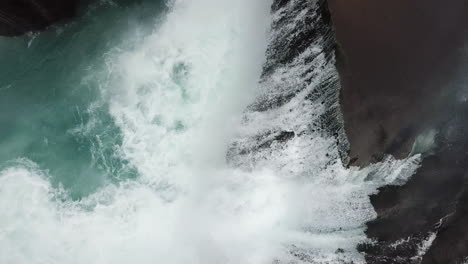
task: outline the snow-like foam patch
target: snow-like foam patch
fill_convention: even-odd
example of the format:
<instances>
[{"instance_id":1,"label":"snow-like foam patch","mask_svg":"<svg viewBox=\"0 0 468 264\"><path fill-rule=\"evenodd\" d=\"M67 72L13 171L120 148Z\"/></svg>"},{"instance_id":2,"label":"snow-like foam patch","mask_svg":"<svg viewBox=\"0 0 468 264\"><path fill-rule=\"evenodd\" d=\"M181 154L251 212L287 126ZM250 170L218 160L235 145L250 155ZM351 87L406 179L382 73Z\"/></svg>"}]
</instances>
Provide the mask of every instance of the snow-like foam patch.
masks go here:
<instances>
[{"instance_id":1,"label":"snow-like foam patch","mask_svg":"<svg viewBox=\"0 0 468 264\"><path fill-rule=\"evenodd\" d=\"M122 151L125 157L133 163L145 179L157 185L178 184L187 185L193 180L193 167L216 164L223 164L225 148L229 138L238 122L239 114L253 96L264 59L269 21L268 9L271 1L266 0L258 1L179 0L173 2L165 21L156 33L146 38L132 50L115 54L110 57L109 69L111 77L111 83L102 89L109 97L111 113L123 134Z\"/></svg>"},{"instance_id":2,"label":"snow-like foam patch","mask_svg":"<svg viewBox=\"0 0 468 264\"><path fill-rule=\"evenodd\" d=\"M220 179L201 192L188 193L171 202L161 199L160 194L150 186L136 182L123 183L118 186L109 186L82 201L74 202L65 199L62 192L51 187L45 174L33 167L18 166L6 169L0 173L0 208L2 215L0 222L0 263L28 263L153 263L159 261L167 263L271 263L276 260L286 263L303 259L305 263L334 263L338 257L332 255L338 246L347 252L345 259L359 261L360 256L356 253L350 255L355 244L365 239L362 233L362 223L374 217L372 208L364 202L368 193L362 192L363 184L372 190L373 184L364 182L358 172L348 173L343 170L337 172L337 185L321 184L312 181L283 179L268 169L249 173L236 170L219 170L215 173ZM298 257L299 252L310 257Z\"/></svg>"},{"instance_id":3,"label":"snow-like foam patch","mask_svg":"<svg viewBox=\"0 0 468 264\"><path fill-rule=\"evenodd\" d=\"M277 228L279 216L285 214L277 208L285 208L281 197L286 194L269 172L258 173L256 180L240 173L219 176L234 176L229 183L223 182L222 186L214 185L212 191L203 196L197 194L187 195L171 203L162 200L156 192L148 186L136 183L127 183L120 186L110 186L79 202L62 201L60 193L52 189L45 176L40 171L17 167L2 171L0 178L0 192L2 215L0 226L1 263L152 263L159 261L166 263L267 263L279 252L280 248L274 248L283 236L281 229Z\"/></svg>"}]
</instances>

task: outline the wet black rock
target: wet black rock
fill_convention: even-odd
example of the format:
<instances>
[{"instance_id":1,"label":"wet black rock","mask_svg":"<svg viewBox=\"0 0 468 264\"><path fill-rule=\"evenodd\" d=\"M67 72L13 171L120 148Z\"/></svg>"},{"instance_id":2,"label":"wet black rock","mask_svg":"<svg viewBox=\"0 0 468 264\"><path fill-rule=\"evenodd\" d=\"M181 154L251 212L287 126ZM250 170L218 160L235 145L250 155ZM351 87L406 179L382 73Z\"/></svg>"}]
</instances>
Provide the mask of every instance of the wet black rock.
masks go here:
<instances>
[{"instance_id":1,"label":"wet black rock","mask_svg":"<svg viewBox=\"0 0 468 264\"><path fill-rule=\"evenodd\" d=\"M436 0L421 0L413 1L397 0L391 1L351 0L347 1L329 0L334 19L335 28L341 54L339 67L342 84L342 106L348 138L351 145L350 156L356 160L354 164L363 165L370 163L373 154L388 153L400 158L405 157L411 149L415 137L434 123L435 119L444 120L448 113L445 105L455 96L450 84L459 68L457 66L463 58L465 39L468 34L468 3L463 0L454 0L445 6Z\"/></svg>"},{"instance_id":2,"label":"wet black rock","mask_svg":"<svg viewBox=\"0 0 468 264\"><path fill-rule=\"evenodd\" d=\"M65 21L73 17L76 13L78 4L84 0L2 0L0 3L0 35L9 36L21 35L28 32L33 31L42 30L53 24Z\"/></svg>"},{"instance_id":3,"label":"wet black rock","mask_svg":"<svg viewBox=\"0 0 468 264\"><path fill-rule=\"evenodd\" d=\"M453 264L462 263L468 255L468 229L466 225L468 218L468 129L467 82L465 75L468 57L465 48L468 38L468 3L463 0L455 0L443 5L437 0L395 1L355 0L343 1L329 0L338 41L339 67L342 84L341 102L346 132L350 145L349 159L350 165L365 166L370 163L377 162L389 154L401 159L411 154L421 153L425 157L420 168L405 186L388 186L380 189L379 193L370 198L378 215L377 219L368 223L367 235L374 241L360 246L359 250L366 254L367 263L396 263Z\"/></svg>"}]
</instances>

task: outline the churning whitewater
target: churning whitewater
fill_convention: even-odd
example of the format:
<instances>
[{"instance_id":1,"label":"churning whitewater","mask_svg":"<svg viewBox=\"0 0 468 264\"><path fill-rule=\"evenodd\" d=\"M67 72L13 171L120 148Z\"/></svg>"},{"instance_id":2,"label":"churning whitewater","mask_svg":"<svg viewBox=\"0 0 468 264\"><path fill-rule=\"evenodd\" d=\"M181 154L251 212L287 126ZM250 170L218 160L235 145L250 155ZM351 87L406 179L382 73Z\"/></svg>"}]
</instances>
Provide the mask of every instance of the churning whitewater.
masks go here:
<instances>
[{"instance_id":1,"label":"churning whitewater","mask_svg":"<svg viewBox=\"0 0 468 264\"><path fill-rule=\"evenodd\" d=\"M272 0L176 0L168 3L167 12L153 22L153 30L129 32L122 41L101 54L102 62L82 76L82 83L94 79L99 96L88 106L89 121L69 130L72 135L89 135L94 141L93 158L111 173L115 172L113 163L102 151L112 149L114 154L136 171L137 177L107 179L95 192L79 199L72 199L66 187L52 184L49 168L40 166L30 159L23 157L4 163L0 175L0 264L160 263L171 264L192 263L210 264L219 263L364 263L364 257L356 251L357 244L365 240L364 223L376 216L367 196L384 184L400 184L405 182L419 166L419 155L400 161L390 159L362 170L342 166L337 141L318 122L330 106L319 96L311 98L310 94L320 89L322 82L336 73L333 63L324 58L323 35L302 50L293 61L275 62L274 43L292 33L311 12L316 12L317 2L296 0L271 11ZM93 112L105 108L122 137L118 141L105 142L93 134L101 116ZM292 90L293 95L277 104L271 102ZM309 6L294 12L290 11L304 3Z\"/></svg>"}]
</instances>

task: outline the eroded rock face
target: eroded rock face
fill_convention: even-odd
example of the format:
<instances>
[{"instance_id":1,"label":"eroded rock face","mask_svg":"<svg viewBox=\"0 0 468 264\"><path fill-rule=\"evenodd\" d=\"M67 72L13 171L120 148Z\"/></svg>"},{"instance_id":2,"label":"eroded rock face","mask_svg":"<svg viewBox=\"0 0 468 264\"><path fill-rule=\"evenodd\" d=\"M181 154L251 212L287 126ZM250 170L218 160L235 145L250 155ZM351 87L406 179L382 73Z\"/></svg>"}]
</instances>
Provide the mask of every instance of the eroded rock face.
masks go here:
<instances>
[{"instance_id":1,"label":"eroded rock face","mask_svg":"<svg viewBox=\"0 0 468 264\"><path fill-rule=\"evenodd\" d=\"M434 0L407 1L403 0L387 1L363 0L329 0L341 53L339 66L342 84L341 101L346 131L350 144L350 164L363 166L381 159L388 153L402 159L412 151L422 153L425 157L420 169L406 185L399 187L391 186L380 189L380 193L370 197L379 217L368 224L367 235L377 243L361 245L360 249L365 253L368 263L461 263L468 254L468 231L465 225L468 218L467 202L468 138L468 109L466 101L466 79L463 72L468 70L465 46L468 38L468 2L461 0L454 0L444 4Z\"/></svg>"},{"instance_id":2,"label":"eroded rock face","mask_svg":"<svg viewBox=\"0 0 468 264\"><path fill-rule=\"evenodd\" d=\"M83 0L2 0L0 3L0 35L9 36L21 35L27 32L41 30L51 25L71 18L75 15L78 5Z\"/></svg>"}]
</instances>

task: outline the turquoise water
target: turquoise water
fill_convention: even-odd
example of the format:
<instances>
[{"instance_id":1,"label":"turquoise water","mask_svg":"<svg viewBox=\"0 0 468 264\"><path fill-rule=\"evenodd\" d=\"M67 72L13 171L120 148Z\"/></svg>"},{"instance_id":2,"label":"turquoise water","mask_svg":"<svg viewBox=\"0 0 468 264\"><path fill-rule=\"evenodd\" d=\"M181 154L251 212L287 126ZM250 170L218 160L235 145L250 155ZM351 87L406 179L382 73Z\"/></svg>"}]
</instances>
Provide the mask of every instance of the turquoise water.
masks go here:
<instances>
[{"instance_id":1,"label":"turquoise water","mask_svg":"<svg viewBox=\"0 0 468 264\"><path fill-rule=\"evenodd\" d=\"M106 103L102 101L99 88L104 80L100 74L106 59L106 53L119 48L131 49L132 41L125 41L129 36L136 37L150 33L167 6L162 1L102 1L82 9L78 19L66 25L52 28L45 32L14 38L0 38L0 138L0 164L10 163L20 158L27 158L47 170L54 185L61 184L76 200L91 193L108 181L135 177L135 171L115 153L115 149L121 142L121 135L108 112Z\"/></svg>"},{"instance_id":2,"label":"turquoise water","mask_svg":"<svg viewBox=\"0 0 468 264\"><path fill-rule=\"evenodd\" d=\"M5 264L155 264L193 264L350 263L363 263L363 256L356 251L356 245L364 240L364 223L376 216L367 196L384 184L405 182L418 165L418 156L401 161L388 160L367 169L345 168L340 162L335 139L322 132L317 119L327 111L321 99L307 99L336 70L323 56L321 45L314 43L295 60L286 65L277 65L268 77L260 79L270 38L289 36L289 31L302 23L300 17L276 29L269 28L273 21L279 21L289 14L283 10L270 14L271 0L236 0L108 1L103 0L83 9L76 21L35 35L0 40L0 263ZM263 111L253 111L248 105L290 89L298 91L290 101ZM275 137L285 131L293 131L294 136L283 142Z\"/></svg>"}]
</instances>

